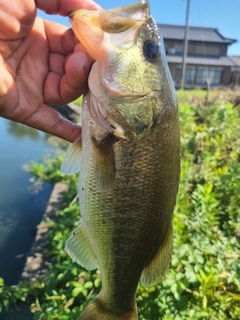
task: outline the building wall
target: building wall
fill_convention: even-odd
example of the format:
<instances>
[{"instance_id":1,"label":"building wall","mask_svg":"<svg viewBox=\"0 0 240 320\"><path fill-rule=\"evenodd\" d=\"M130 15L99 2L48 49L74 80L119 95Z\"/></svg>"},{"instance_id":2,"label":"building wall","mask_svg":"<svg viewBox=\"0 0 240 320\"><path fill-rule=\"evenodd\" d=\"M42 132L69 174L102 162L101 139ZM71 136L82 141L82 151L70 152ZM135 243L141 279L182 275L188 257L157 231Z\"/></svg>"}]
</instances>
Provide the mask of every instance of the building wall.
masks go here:
<instances>
[{"instance_id":1,"label":"building wall","mask_svg":"<svg viewBox=\"0 0 240 320\"><path fill-rule=\"evenodd\" d=\"M222 85L224 86L228 86L230 84L231 76L231 67L224 67L224 69L222 77Z\"/></svg>"},{"instance_id":2,"label":"building wall","mask_svg":"<svg viewBox=\"0 0 240 320\"><path fill-rule=\"evenodd\" d=\"M209 80L211 87L224 86L229 86L233 78L231 71L231 67L203 65L187 65L186 76L186 87L192 88L196 87L201 88L207 88L207 81L205 78ZM228 44L222 43L207 42L195 41L188 41L188 56L203 58L207 58L211 59L228 56L227 55ZM167 56L183 56L183 40L165 39L164 38L165 48ZM182 64L178 63L169 63L170 71L176 88L181 88Z\"/></svg>"},{"instance_id":3,"label":"building wall","mask_svg":"<svg viewBox=\"0 0 240 320\"><path fill-rule=\"evenodd\" d=\"M227 56L227 52L228 46L223 44L221 44L220 47L220 56Z\"/></svg>"},{"instance_id":4,"label":"building wall","mask_svg":"<svg viewBox=\"0 0 240 320\"><path fill-rule=\"evenodd\" d=\"M181 80L182 68L180 64L169 63L169 66L170 72L172 76L174 83L175 87L178 88L181 86Z\"/></svg>"},{"instance_id":5,"label":"building wall","mask_svg":"<svg viewBox=\"0 0 240 320\"><path fill-rule=\"evenodd\" d=\"M233 87L239 87L240 89L240 66L239 68L235 68L237 69L231 71L230 86Z\"/></svg>"}]
</instances>

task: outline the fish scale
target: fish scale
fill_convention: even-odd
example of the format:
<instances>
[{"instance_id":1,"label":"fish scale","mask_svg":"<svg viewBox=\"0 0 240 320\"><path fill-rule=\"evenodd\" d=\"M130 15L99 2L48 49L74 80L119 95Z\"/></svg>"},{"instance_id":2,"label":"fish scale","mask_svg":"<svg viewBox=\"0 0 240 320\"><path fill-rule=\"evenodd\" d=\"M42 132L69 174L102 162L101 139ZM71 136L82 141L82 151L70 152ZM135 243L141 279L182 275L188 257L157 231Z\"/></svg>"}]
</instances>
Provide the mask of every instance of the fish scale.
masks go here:
<instances>
[{"instance_id":1,"label":"fish scale","mask_svg":"<svg viewBox=\"0 0 240 320\"><path fill-rule=\"evenodd\" d=\"M63 170L67 167L66 174L79 168L75 161L73 167L70 171L73 151L79 147L79 157L81 148L81 157L79 193L81 215L80 224L67 241L66 248L71 257L87 269L93 269L99 266L102 280L102 290L87 306L79 316L79 320L89 319L108 320L137 320L136 291L139 279L143 285L153 285L161 280L168 268L170 262L172 249L172 217L178 189L180 161L180 150L178 112L176 95L164 54L164 48L158 34L156 25L149 13L149 4L143 0L135 4L107 11L91 12L86 10L73 12L71 19L73 30L88 52L96 60L89 77L89 93L85 96L82 108L82 147L80 138L68 151ZM111 30L113 34L106 34L106 30ZM100 24L104 19L104 29ZM113 32L114 26L120 29Z\"/></svg>"},{"instance_id":2,"label":"fish scale","mask_svg":"<svg viewBox=\"0 0 240 320\"><path fill-rule=\"evenodd\" d=\"M112 191L107 191L103 193L98 187L94 174L94 170L93 163L88 161L93 151L89 143L88 152L84 153L84 159L82 159L82 165L86 173L86 177L81 179L84 190L94 189L99 191L94 193L84 193L80 200L82 216L89 231L89 238L97 240L92 244L98 254L98 259L101 263L103 269L109 265L111 270L103 271L107 273L106 281L103 277L103 287L112 287L111 279L115 279L119 300L122 301L122 296L128 297L135 294L136 287L142 270L147 263L144 254L149 256L149 251L153 251L151 255L147 260L150 260L155 255L159 245L165 237L172 218L169 214L156 213L162 209L155 201L157 194L162 194L163 197L167 197L170 193L166 191L161 193L156 189L161 188L160 183L164 189L168 188L165 182L164 172L169 176L169 168L163 168L163 162L159 160L158 156L152 156L151 152L160 153L162 151L151 146L156 144L152 133L142 140L131 156L129 150L133 150L133 143L123 142L115 145L115 162L117 175L116 176L115 184ZM178 154L178 150L174 150L169 143L168 146L169 150L168 154L169 162L165 160L166 152L164 152L165 165L172 168L171 161L172 154ZM124 268L126 271L119 275L119 264L118 257L124 262ZM175 203L175 193L169 201L164 200L164 204L173 207ZM128 255L133 255L135 260L134 269L131 260L129 260L129 266L126 259ZM162 235L155 246L155 248L151 250L152 243L159 234ZM129 274L128 285L121 287L127 274ZM132 287L132 292L129 292L129 282L136 275ZM162 132L162 128L158 127L160 133L156 132L155 136L167 134ZM109 242L109 233L115 234L111 242ZM139 200L136 201L134 189L138 193ZM162 175L156 175L156 169L162 172ZM105 301L112 300L103 294ZM155 227L155 222L160 220L162 224L156 223L158 230ZM150 218L154 212L154 224ZM117 256L112 254L112 250L119 253ZM82 113L87 112L87 106L85 106ZM150 234L152 235L150 240L145 237ZM171 134L178 136L177 130ZM160 229L164 224L165 232ZM102 226L101 220L105 220L105 224ZM136 237L136 233L141 235L141 237ZM132 167L135 167L135 171L131 171ZM129 273L129 268L131 268L133 272ZM86 135L91 136L86 130ZM156 235L154 239L153 235L154 231ZM120 295L120 287L123 291ZM99 245L99 238L102 240ZM175 176L173 180L178 180ZM129 144L128 148L125 144ZM104 203L101 208L102 201Z\"/></svg>"}]
</instances>

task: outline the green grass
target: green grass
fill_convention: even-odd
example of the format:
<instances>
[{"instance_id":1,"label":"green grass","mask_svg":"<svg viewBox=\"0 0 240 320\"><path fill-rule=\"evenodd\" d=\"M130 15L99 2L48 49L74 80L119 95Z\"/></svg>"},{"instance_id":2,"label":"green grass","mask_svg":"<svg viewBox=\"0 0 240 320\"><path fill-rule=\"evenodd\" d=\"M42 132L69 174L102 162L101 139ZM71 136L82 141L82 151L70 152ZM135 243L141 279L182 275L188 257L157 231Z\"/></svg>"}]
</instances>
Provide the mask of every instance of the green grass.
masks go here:
<instances>
[{"instance_id":1,"label":"green grass","mask_svg":"<svg viewBox=\"0 0 240 320\"><path fill-rule=\"evenodd\" d=\"M75 104L79 106L83 105L82 104L83 96L81 96L73 102Z\"/></svg>"},{"instance_id":2,"label":"green grass","mask_svg":"<svg viewBox=\"0 0 240 320\"><path fill-rule=\"evenodd\" d=\"M234 107L235 95L226 93L226 99L223 92L190 91L179 92L181 135L181 179L177 204L174 217L174 247L171 267L161 283L153 287L144 288L139 285L137 295L139 319L144 320L212 319L210 320L239 319L240 309L240 248L239 244L240 234L240 130L239 108ZM35 164L31 170L34 174L45 180L57 181L61 180L69 185L69 192L65 195L66 207L60 210L56 219L49 222L48 247L44 255L54 257L55 262L43 278L32 284L25 284L21 286L7 287L0 282L0 307L4 310L11 308L22 298L32 302L31 310L35 313L35 319L75 319L90 299L99 292L101 285L99 271L89 272L80 267L70 259L64 250L64 244L70 233L79 220L79 207L77 202L71 203L77 194L78 176L74 175L70 177L64 177L59 170L62 156L49 160L45 167Z\"/></svg>"}]
</instances>

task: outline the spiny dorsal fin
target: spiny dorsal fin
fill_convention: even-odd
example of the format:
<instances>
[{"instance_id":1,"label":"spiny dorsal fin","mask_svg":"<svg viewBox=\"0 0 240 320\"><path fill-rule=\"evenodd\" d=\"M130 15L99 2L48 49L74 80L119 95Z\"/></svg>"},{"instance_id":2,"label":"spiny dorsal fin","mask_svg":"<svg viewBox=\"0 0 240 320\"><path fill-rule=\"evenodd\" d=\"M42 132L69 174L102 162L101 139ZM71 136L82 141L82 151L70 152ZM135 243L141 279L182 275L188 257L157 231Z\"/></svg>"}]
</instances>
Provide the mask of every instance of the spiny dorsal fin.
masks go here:
<instances>
[{"instance_id":1,"label":"spiny dorsal fin","mask_svg":"<svg viewBox=\"0 0 240 320\"><path fill-rule=\"evenodd\" d=\"M162 278L166 272L168 270L171 259L172 253L172 226L170 226L169 230L163 243L160 247L154 258L152 260L144 269L141 278L141 284L144 286L149 286L154 285L159 282L160 282Z\"/></svg>"},{"instance_id":2,"label":"spiny dorsal fin","mask_svg":"<svg viewBox=\"0 0 240 320\"><path fill-rule=\"evenodd\" d=\"M80 171L81 156L82 146L82 136L80 135L74 142L70 147L67 152L66 155L64 162L62 163L61 170L63 174L71 175L72 174Z\"/></svg>"},{"instance_id":3,"label":"spiny dorsal fin","mask_svg":"<svg viewBox=\"0 0 240 320\"><path fill-rule=\"evenodd\" d=\"M97 264L98 264L96 255L95 254L92 247L85 229L81 218L79 225L76 230L74 230L71 236L67 240L65 245L65 249L72 259L79 263L80 265L89 270L92 270L97 268Z\"/></svg>"}]
</instances>

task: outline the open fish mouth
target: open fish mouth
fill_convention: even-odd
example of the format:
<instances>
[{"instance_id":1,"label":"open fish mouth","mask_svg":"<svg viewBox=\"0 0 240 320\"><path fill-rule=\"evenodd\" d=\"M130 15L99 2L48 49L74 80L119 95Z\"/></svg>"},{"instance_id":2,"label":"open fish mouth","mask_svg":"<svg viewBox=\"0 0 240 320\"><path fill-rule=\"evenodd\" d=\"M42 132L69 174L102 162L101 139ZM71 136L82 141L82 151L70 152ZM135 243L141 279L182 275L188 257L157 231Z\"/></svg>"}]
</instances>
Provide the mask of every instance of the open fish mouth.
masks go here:
<instances>
[{"instance_id":1,"label":"open fish mouth","mask_svg":"<svg viewBox=\"0 0 240 320\"><path fill-rule=\"evenodd\" d=\"M96 62L93 66L89 78L89 85L90 93L88 98L89 112L94 121L101 127L109 132L114 134L117 138L124 139L126 138L124 130L120 125L113 120L106 110L106 106L110 103L113 98L118 97L123 98L127 97L132 98L140 98L148 94L148 91L142 92L126 89L123 85L118 86L119 80L114 72L115 64L111 59L111 56L115 56L122 50L128 49L137 44L140 27L150 18L149 8L149 4L147 0L141 0L141 1L128 5L109 10L101 10L93 11L84 9L75 11L70 15L70 22L76 36L86 49L88 53Z\"/></svg>"},{"instance_id":2,"label":"open fish mouth","mask_svg":"<svg viewBox=\"0 0 240 320\"><path fill-rule=\"evenodd\" d=\"M128 47L136 43L139 29L142 24L150 17L148 0L142 0L139 2L109 10L105 10L101 9L97 11L93 11L84 9L72 12L70 16L70 22L75 34L79 40L86 48L90 56L95 60L97 60L104 55L104 45L109 43L117 45L120 47Z\"/></svg>"}]
</instances>

